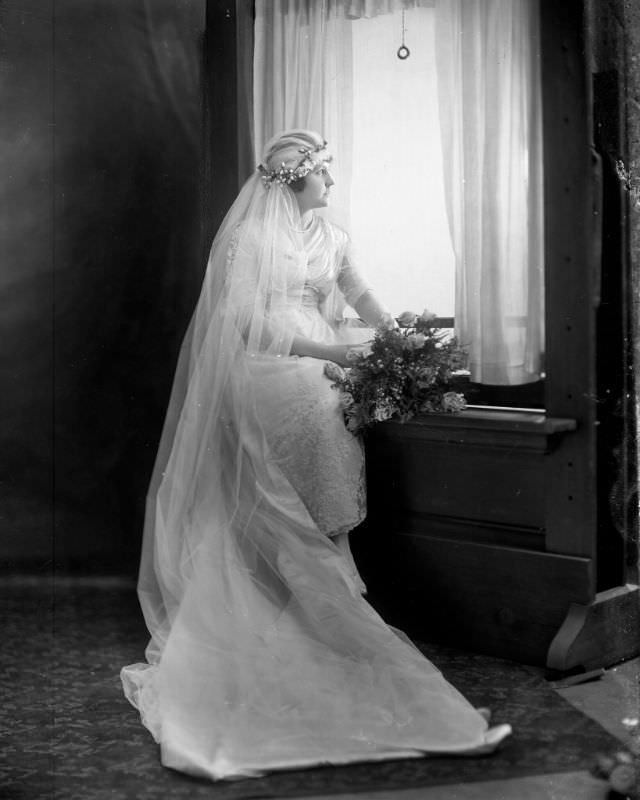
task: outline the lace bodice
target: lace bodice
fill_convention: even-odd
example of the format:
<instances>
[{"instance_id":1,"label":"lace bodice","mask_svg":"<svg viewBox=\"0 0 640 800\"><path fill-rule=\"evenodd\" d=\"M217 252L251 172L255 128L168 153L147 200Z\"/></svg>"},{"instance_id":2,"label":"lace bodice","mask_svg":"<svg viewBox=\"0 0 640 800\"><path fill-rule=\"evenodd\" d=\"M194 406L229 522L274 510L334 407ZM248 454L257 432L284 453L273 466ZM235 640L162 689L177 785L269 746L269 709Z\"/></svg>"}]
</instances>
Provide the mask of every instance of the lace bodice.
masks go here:
<instances>
[{"instance_id":1,"label":"lace bodice","mask_svg":"<svg viewBox=\"0 0 640 800\"><path fill-rule=\"evenodd\" d=\"M321 218L316 218L309 232L304 235L302 252L303 266L290 284L291 299L290 318L296 332L318 341L335 341L346 304L354 307L361 296L370 288L351 262L349 239L341 229ZM293 259L286 259L291 264Z\"/></svg>"},{"instance_id":2,"label":"lace bodice","mask_svg":"<svg viewBox=\"0 0 640 800\"><path fill-rule=\"evenodd\" d=\"M291 332L325 342L334 341L341 322L345 305L355 306L360 297L370 288L352 263L349 238L342 229L322 218L316 217L307 231L292 231L278 239L277 256L281 269L277 291L278 302L273 304L270 317L284 315ZM241 238L239 229L233 237L227 255L227 271L233 278L236 306L241 307L246 297L249 301L245 308L245 325L252 310L251 298L255 297L260 271L259 256L261 245L259 232L247 232L246 227ZM243 242L242 249L237 245L240 237Z\"/></svg>"},{"instance_id":3,"label":"lace bodice","mask_svg":"<svg viewBox=\"0 0 640 800\"><path fill-rule=\"evenodd\" d=\"M307 259L307 268L304 280L304 294L310 298L311 293L321 300L329 295L336 285L347 303L353 306L364 292L370 288L351 262L349 238L343 230L322 218L315 218L309 233L304 236L304 248Z\"/></svg>"}]
</instances>

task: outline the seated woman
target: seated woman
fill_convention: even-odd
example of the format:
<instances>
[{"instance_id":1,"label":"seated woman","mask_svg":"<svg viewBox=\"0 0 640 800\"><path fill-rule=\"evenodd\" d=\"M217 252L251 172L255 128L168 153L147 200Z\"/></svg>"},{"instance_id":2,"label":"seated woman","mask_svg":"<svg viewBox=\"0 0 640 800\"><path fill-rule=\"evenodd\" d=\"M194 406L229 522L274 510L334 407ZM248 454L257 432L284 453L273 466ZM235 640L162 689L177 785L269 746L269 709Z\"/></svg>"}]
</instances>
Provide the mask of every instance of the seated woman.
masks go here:
<instances>
[{"instance_id":1,"label":"seated woman","mask_svg":"<svg viewBox=\"0 0 640 800\"><path fill-rule=\"evenodd\" d=\"M387 626L362 596L363 587L348 549L347 535L365 516L364 457L361 443L344 425L337 395L324 371L328 360L345 365L356 340L341 316L347 301L370 326L394 322L354 269L345 233L312 212L327 204L332 181L326 144L316 133L297 130L278 135L266 147L262 165L243 187L214 240L199 302L183 345L148 499L138 593L151 636L146 662L122 669L125 692L160 745L163 765L215 779L255 775L283 768L449 753L472 754L493 749L511 730L506 724L489 730L486 720L403 635Z\"/></svg>"}]
</instances>

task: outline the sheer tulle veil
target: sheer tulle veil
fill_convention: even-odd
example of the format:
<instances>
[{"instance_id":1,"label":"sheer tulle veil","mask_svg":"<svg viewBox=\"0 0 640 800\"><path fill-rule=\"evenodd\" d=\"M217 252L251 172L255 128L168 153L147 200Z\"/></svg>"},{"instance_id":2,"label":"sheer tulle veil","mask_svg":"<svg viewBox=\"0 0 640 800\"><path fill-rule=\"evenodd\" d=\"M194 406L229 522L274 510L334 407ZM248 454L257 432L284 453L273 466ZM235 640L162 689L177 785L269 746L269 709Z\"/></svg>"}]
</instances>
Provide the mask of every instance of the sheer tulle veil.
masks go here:
<instances>
[{"instance_id":1,"label":"sheer tulle veil","mask_svg":"<svg viewBox=\"0 0 640 800\"><path fill-rule=\"evenodd\" d=\"M285 308L295 301L291 270L282 270L282 259L294 252L300 253L299 270L305 267L300 241L300 213L290 188L280 184L266 186L257 170L247 181L225 217L212 245L200 297L181 349L155 467L148 492L138 592L152 637L147 656L153 661L159 657L204 541L237 531L249 509L259 502L258 472L261 459L266 459L265 442L252 409L255 400L245 357L275 358L289 355L292 333L286 324ZM265 163L269 167L300 160L299 148L310 143L295 134L284 139L282 147L267 144Z\"/></svg>"},{"instance_id":2,"label":"sheer tulle veil","mask_svg":"<svg viewBox=\"0 0 640 800\"><path fill-rule=\"evenodd\" d=\"M148 493L138 590L150 637L145 662L122 669L123 689L160 745L164 765L216 779L252 775L283 767L420 755L427 750L457 752L484 746L487 723L412 645L387 626L363 598L338 548L321 532L273 458L259 420L252 362L277 365L290 354L292 335L287 319L307 267L297 203L291 188L275 181L268 185L257 171L242 188L213 241L202 291L182 347L156 463ZM326 157L318 134L296 131L278 136L267 145L263 163L268 170L299 163L301 148L312 147L318 162ZM324 312L330 317L336 312L331 301ZM335 247L335 259L343 259L341 246Z\"/></svg>"}]
</instances>

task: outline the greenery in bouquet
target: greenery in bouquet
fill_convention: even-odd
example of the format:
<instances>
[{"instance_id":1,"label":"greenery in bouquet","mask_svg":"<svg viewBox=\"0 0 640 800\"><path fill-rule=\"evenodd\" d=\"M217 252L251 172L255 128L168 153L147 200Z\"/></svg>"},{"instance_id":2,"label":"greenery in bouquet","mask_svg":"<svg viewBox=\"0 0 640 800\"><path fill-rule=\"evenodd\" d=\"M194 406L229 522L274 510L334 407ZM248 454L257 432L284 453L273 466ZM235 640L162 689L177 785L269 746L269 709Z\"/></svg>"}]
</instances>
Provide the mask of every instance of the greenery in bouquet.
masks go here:
<instances>
[{"instance_id":1,"label":"greenery in bouquet","mask_svg":"<svg viewBox=\"0 0 640 800\"><path fill-rule=\"evenodd\" d=\"M452 390L452 374L465 366L466 354L449 332L435 327L431 324L432 315L427 312L420 316L406 311L397 320L399 328L381 327L377 329L373 340L362 348L355 348L349 359L350 365L346 370L334 364L327 365L327 375L334 381L333 385L340 393L340 400L348 429L356 434L377 422L394 419L404 422L419 414L438 412L457 413L467 406L463 395Z\"/></svg>"}]
</instances>

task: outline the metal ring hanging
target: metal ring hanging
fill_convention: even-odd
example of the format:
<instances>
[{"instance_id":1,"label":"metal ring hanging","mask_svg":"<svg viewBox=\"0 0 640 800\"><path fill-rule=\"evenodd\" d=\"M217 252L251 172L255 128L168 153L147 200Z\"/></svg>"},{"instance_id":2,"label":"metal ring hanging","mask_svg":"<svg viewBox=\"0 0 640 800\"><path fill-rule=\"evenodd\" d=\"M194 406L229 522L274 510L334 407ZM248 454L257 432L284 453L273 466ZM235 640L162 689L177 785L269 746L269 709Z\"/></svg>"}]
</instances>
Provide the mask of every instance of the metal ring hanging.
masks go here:
<instances>
[{"instance_id":1,"label":"metal ring hanging","mask_svg":"<svg viewBox=\"0 0 640 800\"><path fill-rule=\"evenodd\" d=\"M409 48L405 45L405 35L406 31L405 24L405 11L403 8L402 13L402 43L397 52L397 57L401 60L406 60L410 56L410 52Z\"/></svg>"}]
</instances>

